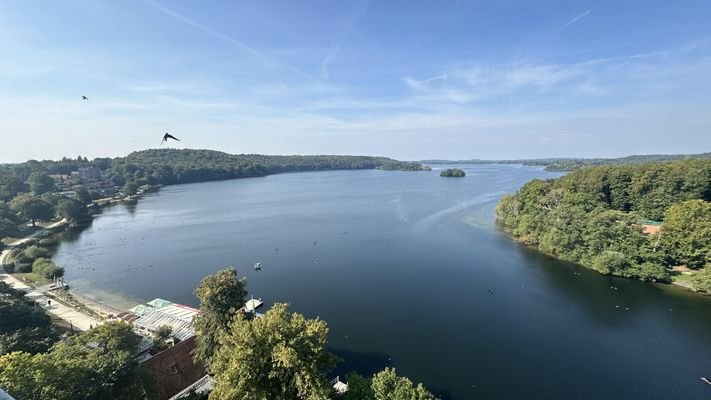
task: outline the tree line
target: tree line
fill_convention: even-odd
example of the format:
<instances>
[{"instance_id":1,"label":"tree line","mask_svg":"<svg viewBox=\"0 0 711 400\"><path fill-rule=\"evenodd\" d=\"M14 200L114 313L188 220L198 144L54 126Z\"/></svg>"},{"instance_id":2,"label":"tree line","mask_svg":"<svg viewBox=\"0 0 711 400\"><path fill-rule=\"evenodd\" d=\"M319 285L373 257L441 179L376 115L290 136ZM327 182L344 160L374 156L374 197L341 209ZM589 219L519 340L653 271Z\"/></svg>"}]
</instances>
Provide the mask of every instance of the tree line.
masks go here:
<instances>
[{"instance_id":1,"label":"tree line","mask_svg":"<svg viewBox=\"0 0 711 400\"><path fill-rule=\"evenodd\" d=\"M708 278L711 261L711 160L686 160L673 162L600 166L580 169L557 179L530 181L513 195L504 196L496 207L497 219L503 228L518 240L566 260L576 262L603 273L647 280L670 281L670 267L682 265L700 271L696 276L696 289L711 292ZM642 227L647 220L658 221L662 226L659 234L646 234Z\"/></svg>"},{"instance_id":2,"label":"tree line","mask_svg":"<svg viewBox=\"0 0 711 400\"><path fill-rule=\"evenodd\" d=\"M123 194L134 195L139 187L145 185L168 185L262 176L279 173L304 171L363 169L404 170L426 170L430 168L414 162L405 162L383 157L324 155L304 156L275 156L251 154L235 155L210 150L172 149L153 149L131 153L127 157L89 159L80 155L75 159L65 157L60 160L31 160L24 163L0 166L0 239L17 233L17 225L28 219L34 225L37 221L46 220L59 216L74 222L86 221L88 217L84 205L101 196L84 188L77 190L75 199L55 195L55 181L50 175L63 177L81 168L96 167L103 171L103 180L121 188Z\"/></svg>"},{"instance_id":3,"label":"tree line","mask_svg":"<svg viewBox=\"0 0 711 400\"><path fill-rule=\"evenodd\" d=\"M607 165L637 164L657 162L676 161L691 159L711 159L711 153L701 153L697 154L667 154L645 155L634 155L617 158L552 158L530 159L498 160L484 160L478 159L451 161L452 160L423 160L422 163L431 164L519 164L529 166L544 166L546 171L571 171L587 167Z\"/></svg>"}]
</instances>

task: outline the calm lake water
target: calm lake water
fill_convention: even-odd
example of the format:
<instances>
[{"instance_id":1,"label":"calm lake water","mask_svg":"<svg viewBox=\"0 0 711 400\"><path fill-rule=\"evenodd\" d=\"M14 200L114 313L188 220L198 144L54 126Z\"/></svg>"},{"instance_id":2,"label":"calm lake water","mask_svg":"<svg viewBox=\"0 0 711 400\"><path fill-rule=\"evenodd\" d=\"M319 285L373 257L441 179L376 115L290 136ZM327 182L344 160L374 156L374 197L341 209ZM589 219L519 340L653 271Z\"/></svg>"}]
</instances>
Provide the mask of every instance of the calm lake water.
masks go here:
<instances>
[{"instance_id":1,"label":"calm lake water","mask_svg":"<svg viewBox=\"0 0 711 400\"><path fill-rule=\"evenodd\" d=\"M439 178L439 172L344 171L285 174L267 177L167 187L132 206L119 205L105 210L87 230L62 242L54 259L66 268L66 277L74 288L101 301L124 309L156 297L196 306L193 290L201 278L226 266L237 266L239 274L247 277L249 292L267 302L289 302L293 310L328 321L331 347L348 362L336 372L356 368L367 374L389 365L449 399L711 399L711 387L700 380L700 376L711 377L711 300L676 289L603 276L520 247L498 232L493 222L496 200L531 179L558 176L528 166L464 166L466 178ZM251 267L259 260L265 267L259 272Z\"/></svg>"}]
</instances>

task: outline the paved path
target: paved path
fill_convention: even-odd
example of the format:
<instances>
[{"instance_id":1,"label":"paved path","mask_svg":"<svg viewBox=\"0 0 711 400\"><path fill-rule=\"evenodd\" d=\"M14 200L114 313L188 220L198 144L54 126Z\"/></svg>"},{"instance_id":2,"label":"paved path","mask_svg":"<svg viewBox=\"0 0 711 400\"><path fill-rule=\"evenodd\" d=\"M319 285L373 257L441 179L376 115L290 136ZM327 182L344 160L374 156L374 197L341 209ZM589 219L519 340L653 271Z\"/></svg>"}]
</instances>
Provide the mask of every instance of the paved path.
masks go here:
<instances>
[{"instance_id":1,"label":"paved path","mask_svg":"<svg viewBox=\"0 0 711 400\"><path fill-rule=\"evenodd\" d=\"M20 280L6 273L2 267L5 258L10 253L11 247L22 243L44 231L39 231L31 235L10 244L8 249L0 253L0 280L5 282L13 288L27 292L26 296L35 301L47 311L70 323L80 330L88 330L91 326L95 326L101 324L100 320L92 316L83 313L47 297L41 290L47 287L40 288L40 290L36 290L26 284ZM45 227L49 229L66 222L63 220ZM51 306L49 302L51 299Z\"/></svg>"}]
</instances>

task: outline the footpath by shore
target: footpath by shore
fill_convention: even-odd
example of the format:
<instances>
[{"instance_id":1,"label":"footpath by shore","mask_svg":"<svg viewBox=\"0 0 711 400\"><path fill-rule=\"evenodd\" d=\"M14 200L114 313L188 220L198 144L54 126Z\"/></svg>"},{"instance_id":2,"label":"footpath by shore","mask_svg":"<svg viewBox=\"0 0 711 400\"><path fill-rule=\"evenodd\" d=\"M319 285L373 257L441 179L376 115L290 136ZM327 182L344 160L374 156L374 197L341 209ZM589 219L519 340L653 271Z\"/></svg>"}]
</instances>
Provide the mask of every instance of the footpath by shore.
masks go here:
<instances>
[{"instance_id":1,"label":"footpath by shore","mask_svg":"<svg viewBox=\"0 0 711 400\"><path fill-rule=\"evenodd\" d=\"M48 312L64 320L72 326L82 331L87 330L102 323L102 319L83 311L78 307L71 307L64 304L51 295L50 287L46 286L35 288L30 286L13 276L7 273L2 267L5 259L9 254L12 248L25 242L48 230L58 227L67 223L64 219L47 226L31 235L18 240L9 244L5 250L0 253L0 280L6 283L13 288L26 292L26 296L32 300ZM82 303L82 305L93 311L98 315L104 315L113 313L98 307L80 296L72 295L73 298ZM114 314L116 310L112 310Z\"/></svg>"}]
</instances>

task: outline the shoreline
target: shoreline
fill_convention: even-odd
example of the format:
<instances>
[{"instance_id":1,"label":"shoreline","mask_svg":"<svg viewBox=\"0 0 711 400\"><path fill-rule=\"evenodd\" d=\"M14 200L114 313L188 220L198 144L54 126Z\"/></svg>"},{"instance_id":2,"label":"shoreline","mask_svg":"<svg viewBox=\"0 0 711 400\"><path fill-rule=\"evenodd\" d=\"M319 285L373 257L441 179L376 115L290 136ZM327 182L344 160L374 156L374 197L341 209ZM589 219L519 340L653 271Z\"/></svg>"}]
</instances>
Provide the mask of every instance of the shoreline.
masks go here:
<instances>
[{"instance_id":1,"label":"shoreline","mask_svg":"<svg viewBox=\"0 0 711 400\"><path fill-rule=\"evenodd\" d=\"M669 287L674 287L683 289L688 292L704 297L711 297L711 293L707 293L702 291L697 291L693 285L689 281L675 280L672 278L670 282L653 281L646 281L639 279L627 277L619 275L601 273L578 262L566 260L554 254L543 251L538 246L524 243L517 239L506 230L502 228L498 229L510 240L520 246L534 251L541 254L555 259L573 264L581 268L592 271L600 275L625 279L642 283L661 285Z\"/></svg>"},{"instance_id":2,"label":"shoreline","mask_svg":"<svg viewBox=\"0 0 711 400\"><path fill-rule=\"evenodd\" d=\"M78 296L73 292L67 289L66 294L77 301L78 305L73 305L68 301L57 295L57 292L50 290L49 285L41 286L31 286L9 273L4 268L4 261L9 255L13 248L34 238L44 232L60 233L70 225L67 220L63 219L47 225L25 237L18 239L7 245L5 249L0 253L0 281L4 282L14 289L25 292L25 296L43 308L48 314L52 314L66 322L71 326L84 331L101 324L106 317L103 316L104 310L99 309L97 305L82 296ZM98 319L93 315L81 310L82 306L103 319ZM58 231L53 231L58 227L63 227Z\"/></svg>"}]
</instances>

